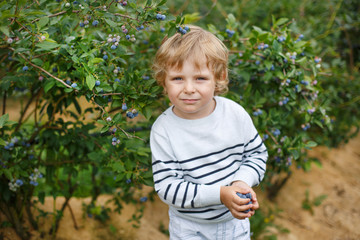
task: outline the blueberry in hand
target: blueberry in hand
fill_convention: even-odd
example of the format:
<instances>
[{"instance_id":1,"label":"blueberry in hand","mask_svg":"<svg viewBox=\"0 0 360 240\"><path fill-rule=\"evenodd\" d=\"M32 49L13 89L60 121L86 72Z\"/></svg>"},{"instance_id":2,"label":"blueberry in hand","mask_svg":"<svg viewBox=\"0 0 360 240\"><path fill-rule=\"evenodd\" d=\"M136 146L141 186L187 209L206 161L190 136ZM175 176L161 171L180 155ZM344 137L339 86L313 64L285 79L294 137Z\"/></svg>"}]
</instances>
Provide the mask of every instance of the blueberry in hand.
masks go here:
<instances>
[{"instance_id":1,"label":"blueberry in hand","mask_svg":"<svg viewBox=\"0 0 360 240\"><path fill-rule=\"evenodd\" d=\"M240 198L245 199L249 198L250 200L251 201L246 204L247 205L252 204L251 198L252 199L251 193L249 193L243 194L238 192L236 193ZM243 212L243 213L247 213L251 210L249 209L244 211Z\"/></svg>"}]
</instances>

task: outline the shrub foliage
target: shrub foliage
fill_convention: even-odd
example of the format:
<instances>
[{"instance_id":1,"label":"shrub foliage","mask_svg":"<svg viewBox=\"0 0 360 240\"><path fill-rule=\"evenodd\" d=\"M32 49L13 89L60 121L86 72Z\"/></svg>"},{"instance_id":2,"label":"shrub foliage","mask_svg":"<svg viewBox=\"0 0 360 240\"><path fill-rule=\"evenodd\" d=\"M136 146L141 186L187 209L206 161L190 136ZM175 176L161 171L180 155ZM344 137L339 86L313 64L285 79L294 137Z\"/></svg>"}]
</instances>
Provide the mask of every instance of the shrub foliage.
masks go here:
<instances>
[{"instance_id":1,"label":"shrub foliage","mask_svg":"<svg viewBox=\"0 0 360 240\"><path fill-rule=\"evenodd\" d=\"M55 221L50 232L55 234L64 209L71 198L91 196L92 202L83 208L87 215L104 221L108 218L107 209L96 205L96 199L102 193L112 193L117 212L121 210L123 202L141 203L148 199L134 191L144 184L152 186L151 155L148 143L149 130L153 121L168 105L168 100L162 97L162 90L152 77L151 68L152 59L164 36L173 34L178 31L186 35L185 25L198 20L197 15L173 16L167 12L166 1L142 1L128 0L106 1L84 0L70 2L49 0L17 1L0 2L1 37L0 42L0 82L2 109L0 120L0 211L22 239L29 239L29 231L24 226L24 216L28 219L34 229L38 228L37 221L31 213L37 202L43 203L45 196L65 196L63 208L53 213ZM260 28L237 20L233 14L227 14L225 26L207 25L208 30L217 35L230 48L230 90L226 96L238 102L248 110L268 149L270 155L265 183L271 189L279 188L287 178L279 178L279 173L290 173L290 166L294 165L305 170L310 170L311 163L318 160L308 158L305 150L320 144L333 145L347 139L353 126L358 124L359 99L353 98L359 88L359 82L338 80L337 76L344 76L348 72L340 68L341 62L328 64L316 48L323 45L317 39L304 36L297 28L294 19L272 17L270 25ZM20 106L20 112L12 111L12 102Z\"/></svg>"}]
</instances>

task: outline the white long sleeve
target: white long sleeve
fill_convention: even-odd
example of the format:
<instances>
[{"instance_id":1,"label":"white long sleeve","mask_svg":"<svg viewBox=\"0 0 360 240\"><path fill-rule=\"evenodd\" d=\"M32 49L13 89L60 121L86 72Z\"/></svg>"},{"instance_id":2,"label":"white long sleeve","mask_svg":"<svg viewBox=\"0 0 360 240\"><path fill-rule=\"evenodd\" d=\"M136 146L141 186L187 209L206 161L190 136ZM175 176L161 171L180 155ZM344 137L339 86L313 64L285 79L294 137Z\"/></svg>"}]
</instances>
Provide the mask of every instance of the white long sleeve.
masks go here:
<instances>
[{"instance_id":1,"label":"white long sleeve","mask_svg":"<svg viewBox=\"0 0 360 240\"><path fill-rule=\"evenodd\" d=\"M172 208L176 214L199 221L212 221L216 222L231 219L231 214L225 206L220 203L220 187L227 185L236 180L243 180L251 186L259 184L263 177L266 168L267 152L265 147L252 122L250 117L242 107L236 103L223 97L215 97L216 107L212 114L204 118L193 120L179 118L172 112L172 108L167 109L155 122L151 131L150 142L153 160L152 164L155 188L160 198Z\"/></svg>"}]
</instances>

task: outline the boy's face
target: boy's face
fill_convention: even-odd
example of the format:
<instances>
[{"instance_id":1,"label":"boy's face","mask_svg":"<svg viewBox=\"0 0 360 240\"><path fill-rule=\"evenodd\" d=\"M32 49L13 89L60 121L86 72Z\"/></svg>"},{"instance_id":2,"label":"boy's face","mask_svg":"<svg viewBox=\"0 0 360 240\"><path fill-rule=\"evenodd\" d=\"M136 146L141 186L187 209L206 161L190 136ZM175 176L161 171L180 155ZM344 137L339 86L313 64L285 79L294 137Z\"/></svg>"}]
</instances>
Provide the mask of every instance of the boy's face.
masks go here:
<instances>
[{"instance_id":1,"label":"boy's face","mask_svg":"<svg viewBox=\"0 0 360 240\"><path fill-rule=\"evenodd\" d=\"M165 79L165 90L171 102L174 106L173 110L176 115L182 118L189 119L197 119L205 117L212 113L215 107L215 100L213 99L215 90L215 80L214 75L210 69L206 66L206 59L201 60L200 68L198 69L195 64L190 58L183 63L182 69L170 68L167 73L168 73Z\"/></svg>"}]
</instances>

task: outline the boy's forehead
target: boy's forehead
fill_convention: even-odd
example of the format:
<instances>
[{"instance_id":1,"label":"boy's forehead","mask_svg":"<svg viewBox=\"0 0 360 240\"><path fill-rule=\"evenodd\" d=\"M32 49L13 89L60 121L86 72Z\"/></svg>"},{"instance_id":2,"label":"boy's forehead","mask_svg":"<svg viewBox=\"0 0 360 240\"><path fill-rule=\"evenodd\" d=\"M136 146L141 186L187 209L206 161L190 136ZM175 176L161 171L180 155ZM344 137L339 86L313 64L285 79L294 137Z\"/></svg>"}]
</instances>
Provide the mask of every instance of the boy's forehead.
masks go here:
<instances>
[{"instance_id":1,"label":"boy's forehead","mask_svg":"<svg viewBox=\"0 0 360 240\"><path fill-rule=\"evenodd\" d=\"M176 72L181 71L184 65L184 63L192 65L194 68L195 69L200 71L200 70L205 68L209 68L209 65L207 60L205 56L201 57L191 57L184 60L180 60L171 62L169 62L167 67L167 71L174 71Z\"/></svg>"}]
</instances>

